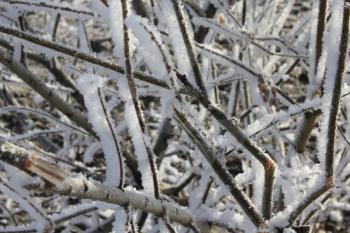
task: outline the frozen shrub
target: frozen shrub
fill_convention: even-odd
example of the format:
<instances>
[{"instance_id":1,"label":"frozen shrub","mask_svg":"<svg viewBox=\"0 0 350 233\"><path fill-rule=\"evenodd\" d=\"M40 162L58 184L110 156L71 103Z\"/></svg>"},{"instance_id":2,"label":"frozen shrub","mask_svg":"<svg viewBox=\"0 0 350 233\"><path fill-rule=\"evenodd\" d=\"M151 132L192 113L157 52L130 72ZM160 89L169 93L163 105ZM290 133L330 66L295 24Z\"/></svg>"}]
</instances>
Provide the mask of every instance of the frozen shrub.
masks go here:
<instances>
[{"instance_id":1,"label":"frozen shrub","mask_svg":"<svg viewBox=\"0 0 350 233\"><path fill-rule=\"evenodd\" d=\"M0 124L0 232L248 232L308 232L327 216L341 223L349 196L348 178L350 173L349 130L349 93L347 63L350 6L347 0L317 0L311 1L291 0L200 0L196 1L184 0L73 0L69 1L49 0L0 0L0 7Z\"/></svg>"}]
</instances>

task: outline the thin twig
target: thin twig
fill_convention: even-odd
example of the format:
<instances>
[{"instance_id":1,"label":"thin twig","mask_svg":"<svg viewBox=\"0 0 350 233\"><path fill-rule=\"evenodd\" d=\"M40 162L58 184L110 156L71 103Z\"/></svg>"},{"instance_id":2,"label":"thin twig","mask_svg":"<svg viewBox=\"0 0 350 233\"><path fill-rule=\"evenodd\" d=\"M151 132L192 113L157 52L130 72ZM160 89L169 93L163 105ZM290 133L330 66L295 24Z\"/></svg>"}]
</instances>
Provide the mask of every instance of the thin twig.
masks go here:
<instances>
[{"instance_id":1,"label":"thin twig","mask_svg":"<svg viewBox=\"0 0 350 233\"><path fill-rule=\"evenodd\" d=\"M146 136L147 135L144 119L142 110L139 102L138 97L136 86L134 79L134 75L132 69L131 54L129 38L130 37L128 29L125 21L128 16L128 5L127 0L121 0L122 5L123 21L123 26L124 46L125 66L125 70L127 77L128 85L129 89L132 99L133 103L133 107L135 108L137 119L142 132ZM148 158L149 165L152 173L153 185L154 190L153 191L156 198L160 198L160 192L159 183L158 179L157 174L158 173L153 151L149 147L145 137L143 137L144 143L146 150Z\"/></svg>"},{"instance_id":2,"label":"thin twig","mask_svg":"<svg viewBox=\"0 0 350 233\"><path fill-rule=\"evenodd\" d=\"M47 87L47 85L27 69L23 65L10 60L13 60L6 55L5 55L3 51L0 51L0 62L4 65L30 86L38 93L60 111L79 126L84 129L92 135L95 135L95 133L88 122L86 117L76 110L59 96L55 91Z\"/></svg>"},{"instance_id":3,"label":"thin twig","mask_svg":"<svg viewBox=\"0 0 350 233\"><path fill-rule=\"evenodd\" d=\"M120 73L125 74L125 70L124 67L106 60L101 59L87 53L82 52L76 49L61 45L58 44L27 33L23 32L19 30L10 28L0 25L0 32L19 38L44 47L70 56L74 58L78 58L85 61L111 70ZM168 85L163 81L155 78L149 75L139 72L134 72L135 79L138 79L163 88L168 88Z\"/></svg>"},{"instance_id":4,"label":"thin twig","mask_svg":"<svg viewBox=\"0 0 350 233\"><path fill-rule=\"evenodd\" d=\"M198 87L202 92L206 92L206 87L205 89L204 81L200 68L199 64L197 60L197 55L195 51L195 47L193 44L193 39L191 38L187 22L186 23L185 14L183 8L182 0L172 0L176 16L177 16L178 23L184 43L186 48L187 54L189 58L194 75L195 80Z\"/></svg>"},{"instance_id":5,"label":"thin twig","mask_svg":"<svg viewBox=\"0 0 350 233\"><path fill-rule=\"evenodd\" d=\"M0 0L0 4L1 3L12 5L21 5L26 8L28 8L28 6L31 6L39 8L46 8L47 10L51 10L70 13L71 14L72 13L80 15L95 16L96 16L96 14L90 11L82 10L75 9L70 7L66 7L62 6L49 4L45 2L32 2L16 0Z\"/></svg>"}]
</instances>

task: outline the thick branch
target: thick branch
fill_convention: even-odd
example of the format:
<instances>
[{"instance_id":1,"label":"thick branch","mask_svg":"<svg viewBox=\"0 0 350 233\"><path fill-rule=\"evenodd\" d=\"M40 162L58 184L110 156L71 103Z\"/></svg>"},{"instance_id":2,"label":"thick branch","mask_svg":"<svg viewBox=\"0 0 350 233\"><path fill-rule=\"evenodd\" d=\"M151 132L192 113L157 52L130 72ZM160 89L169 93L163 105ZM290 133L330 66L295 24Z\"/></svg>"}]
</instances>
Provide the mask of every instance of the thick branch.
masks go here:
<instances>
[{"instance_id":1,"label":"thick branch","mask_svg":"<svg viewBox=\"0 0 350 233\"><path fill-rule=\"evenodd\" d=\"M61 169L57 165L49 163L26 150L11 143L5 143L0 148L0 160L10 164L28 173L33 173L44 179L53 185L54 185L54 188L39 190L41 192L59 193L60 194L69 196L101 201L119 205L122 206L130 206L135 209L142 210L160 217L167 216L170 221L174 221L187 227L191 227L195 224L206 224L195 219L189 211L170 203L148 196L146 196L138 192L112 187L108 187L102 184L93 181L81 176L74 177L66 171ZM215 222L210 220L207 222L215 224Z\"/></svg>"}]
</instances>

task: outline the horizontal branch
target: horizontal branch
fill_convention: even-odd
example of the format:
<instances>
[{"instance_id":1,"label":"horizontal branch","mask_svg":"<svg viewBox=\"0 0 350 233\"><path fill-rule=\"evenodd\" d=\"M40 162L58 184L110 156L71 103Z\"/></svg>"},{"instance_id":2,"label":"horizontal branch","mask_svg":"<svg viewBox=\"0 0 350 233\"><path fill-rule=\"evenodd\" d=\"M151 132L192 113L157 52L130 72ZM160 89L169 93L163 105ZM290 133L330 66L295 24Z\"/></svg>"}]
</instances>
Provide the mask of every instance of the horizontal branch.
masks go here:
<instances>
[{"instance_id":1,"label":"horizontal branch","mask_svg":"<svg viewBox=\"0 0 350 233\"><path fill-rule=\"evenodd\" d=\"M287 53L287 54L276 52L271 51L260 44L256 42L256 38L252 35L245 33L232 31L226 28L225 28L214 21L214 20L203 17L196 17L193 20L194 24L205 27L209 28L219 33L221 32L222 34L226 35L234 40L237 40L244 41L244 43L249 43L265 53L272 56L276 56L293 58L302 59L307 59L308 57L306 56L298 55L296 51L287 47L285 42L278 40L281 46L282 44L282 49L286 49L290 51L294 54ZM267 42L270 40L266 40L262 39L258 39L261 41ZM273 45L272 43L268 45Z\"/></svg>"},{"instance_id":2,"label":"horizontal branch","mask_svg":"<svg viewBox=\"0 0 350 233\"><path fill-rule=\"evenodd\" d=\"M106 60L101 59L94 56L90 54L82 52L76 49L61 45L41 38L19 30L10 28L0 25L0 32L19 38L44 47L70 56L74 58L77 58L82 60L108 69L120 73L125 74L125 68L119 65ZM161 87L165 88L169 88L167 84L163 81L155 78L152 76L145 74L141 72L134 72L134 78Z\"/></svg>"},{"instance_id":3,"label":"horizontal branch","mask_svg":"<svg viewBox=\"0 0 350 233\"><path fill-rule=\"evenodd\" d=\"M189 211L174 204L151 197L138 192L118 188L110 187L86 178L82 175L78 175L74 176L63 170L56 165L48 162L33 154L27 150L10 143L6 143L0 146L0 160L1 160L26 172L37 175L52 184L54 188L47 188L36 190L40 192L56 193L68 196L101 201L122 206L127 206L153 214L159 217L167 216L171 222L173 221L185 226L190 227L197 225L206 225L206 223L196 219L192 215ZM211 221L207 222L215 224L215 220Z\"/></svg>"},{"instance_id":4,"label":"horizontal branch","mask_svg":"<svg viewBox=\"0 0 350 233\"><path fill-rule=\"evenodd\" d=\"M84 10L75 9L70 7L64 6L54 5L43 2L44 1L38 2L32 2L17 0L0 0L0 3L12 5L23 5L24 8L28 8L28 6L32 6L33 8L30 9L39 8L43 8L47 10L54 10L60 12L64 12L77 14L82 15L95 16L96 14L90 11Z\"/></svg>"}]
</instances>

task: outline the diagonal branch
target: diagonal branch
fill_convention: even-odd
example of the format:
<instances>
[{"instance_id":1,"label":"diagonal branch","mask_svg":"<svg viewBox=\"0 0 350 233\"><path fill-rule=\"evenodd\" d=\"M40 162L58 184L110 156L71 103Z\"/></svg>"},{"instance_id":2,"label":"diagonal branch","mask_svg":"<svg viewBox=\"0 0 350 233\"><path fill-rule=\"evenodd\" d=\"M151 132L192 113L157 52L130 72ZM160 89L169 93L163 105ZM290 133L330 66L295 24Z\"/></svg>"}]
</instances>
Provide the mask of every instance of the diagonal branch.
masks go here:
<instances>
[{"instance_id":1,"label":"diagonal branch","mask_svg":"<svg viewBox=\"0 0 350 233\"><path fill-rule=\"evenodd\" d=\"M102 59L84 52L82 52L76 49L67 47L41 38L19 30L10 28L0 25L0 32L19 38L44 47L67 55L72 57L77 58L82 60L108 69L120 73L125 74L125 68L115 63L113 63L107 60ZM157 79L152 76L137 71L133 73L136 79L164 88L169 88L167 84L163 81Z\"/></svg>"},{"instance_id":2,"label":"diagonal branch","mask_svg":"<svg viewBox=\"0 0 350 233\"><path fill-rule=\"evenodd\" d=\"M95 135L95 133L92 129L87 120L86 117L76 110L59 96L55 91L46 86L47 85L22 65L14 61L2 51L0 51L0 63L1 63L14 73L27 84L48 101L56 108L64 114L70 119L78 125L84 129L92 135Z\"/></svg>"},{"instance_id":3,"label":"diagonal branch","mask_svg":"<svg viewBox=\"0 0 350 233\"><path fill-rule=\"evenodd\" d=\"M27 58L44 66L51 74L55 76L56 81L63 85L63 86L71 88L71 89L75 91L72 93L73 98L75 98L78 103L83 103L83 98L72 79L68 76L64 74L64 73L57 65L54 58L52 63L51 62L43 56L36 54L28 52L25 53L25 54ZM14 50L10 43L3 39L0 39L0 45L13 52Z\"/></svg>"},{"instance_id":4,"label":"diagonal branch","mask_svg":"<svg viewBox=\"0 0 350 233\"><path fill-rule=\"evenodd\" d=\"M264 167L265 171L265 185L262 203L263 209L264 217L269 218L271 217L272 209L272 193L276 166L275 162L271 159L269 155L252 140L247 136L242 131L237 124L233 124L231 119L228 119L225 113L213 104L209 99L207 95L198 90L188 86L190 92L193 97L200 101L205 108L214 116L218 122L236 138L238 142L242 144L253 156L259 160ZM162 48L161 43L154 39L153 41L156 43L162 55L165 62L169 77L173 76L172 68L171 67L171 62L167 58ZM252 75L259 75L251 70L252 69L247 68L247 72ZM150 32L151 38L156 38L151 34ZM178 100L182 101L179 97L178 95ZM244 66L242 69L246 68Z\"/></svg>"},{"instance_id":5,"label":"diagonal branch","mask_svg":"<svg viewBox=\"0 0 350 233\"><path fill-rule=\"evenodd\" d=\"M236 138L238 142L242 144L250 153L262 163L265 169L265 189L263 197L263 208L266 216L269 216L271 211L271 202L274 177L276 166L275 162L271 159L269 155L252 140L247 137L239 127L239 126L232 123L231 119L228 119L225 113L211 103L206 96L199 91L193 88L190 90L186 90L186 94L190 95L198 99L203 105L218 121L228 132ZM63 46L54 43L31 35L18 30L0 26L0 32L8 34L57 51L106 68L121 73L125 73L124 67L118 65L95 57L83 52ZM152 76L147 75L140 72L133 72L134 77L140 80L165 88L169 88L166 82L157 79Z\"/></svg>"},{"instance_id":6,"label":"diagonal branch","mask_svg":"<svg viewBox=\"0 0 350 233\"><path fill-rule=\"evenodd\" d=\"M186 23L185 14L183 8L182 0L172 0L176 16L177 16L178 23L184 43L186 48L187 54L189 58L194 75L195 80L198 87L202 92L206 92L206 91L203 78L198 61L197 60L197 55L195 51L195 47L193 43L193 41L191 37L187 22Z\"/></svg>"},{"instance_id":7,"label":"diagonal branch","mask_svg":"<svg viewBox=\"0 0 350 233\"><path fill-rule=\"evenodd\" d=\"M257 228L264 227L267 225L264 219L260 214L256 208L251 202L249 198L244 193L237 185L233 177L229 172L223 163L218 159L214 149L207 143L207 139L204 138L186 118L186 116L174 108L175 118L179 124L186 132L204 156L205 158L211 166L213 170L224 184L228 186L232 195L243 210Z\"/></svg>"},{"instance_id":8,"label":"diagonal branch","mask_svg":"<svg viewBox=\"0 0 350 233\"><path fill-rule=\"evenodd\" d=\"M262 201L262 208L264 217L268 219L271 217L272 209L272 201L273 187L275 176L275 172L277 165L267 152L266 152L254 141L247 136L239 126L235 122L235 120L229 119L223 111L212 103L211 102L206 95L204 95L197 90L193 89L193 92L201 103L212 115L242 146L246 149L263 165L265 174L265 179L263 196Z\"/></svg>"}]
</instances>

